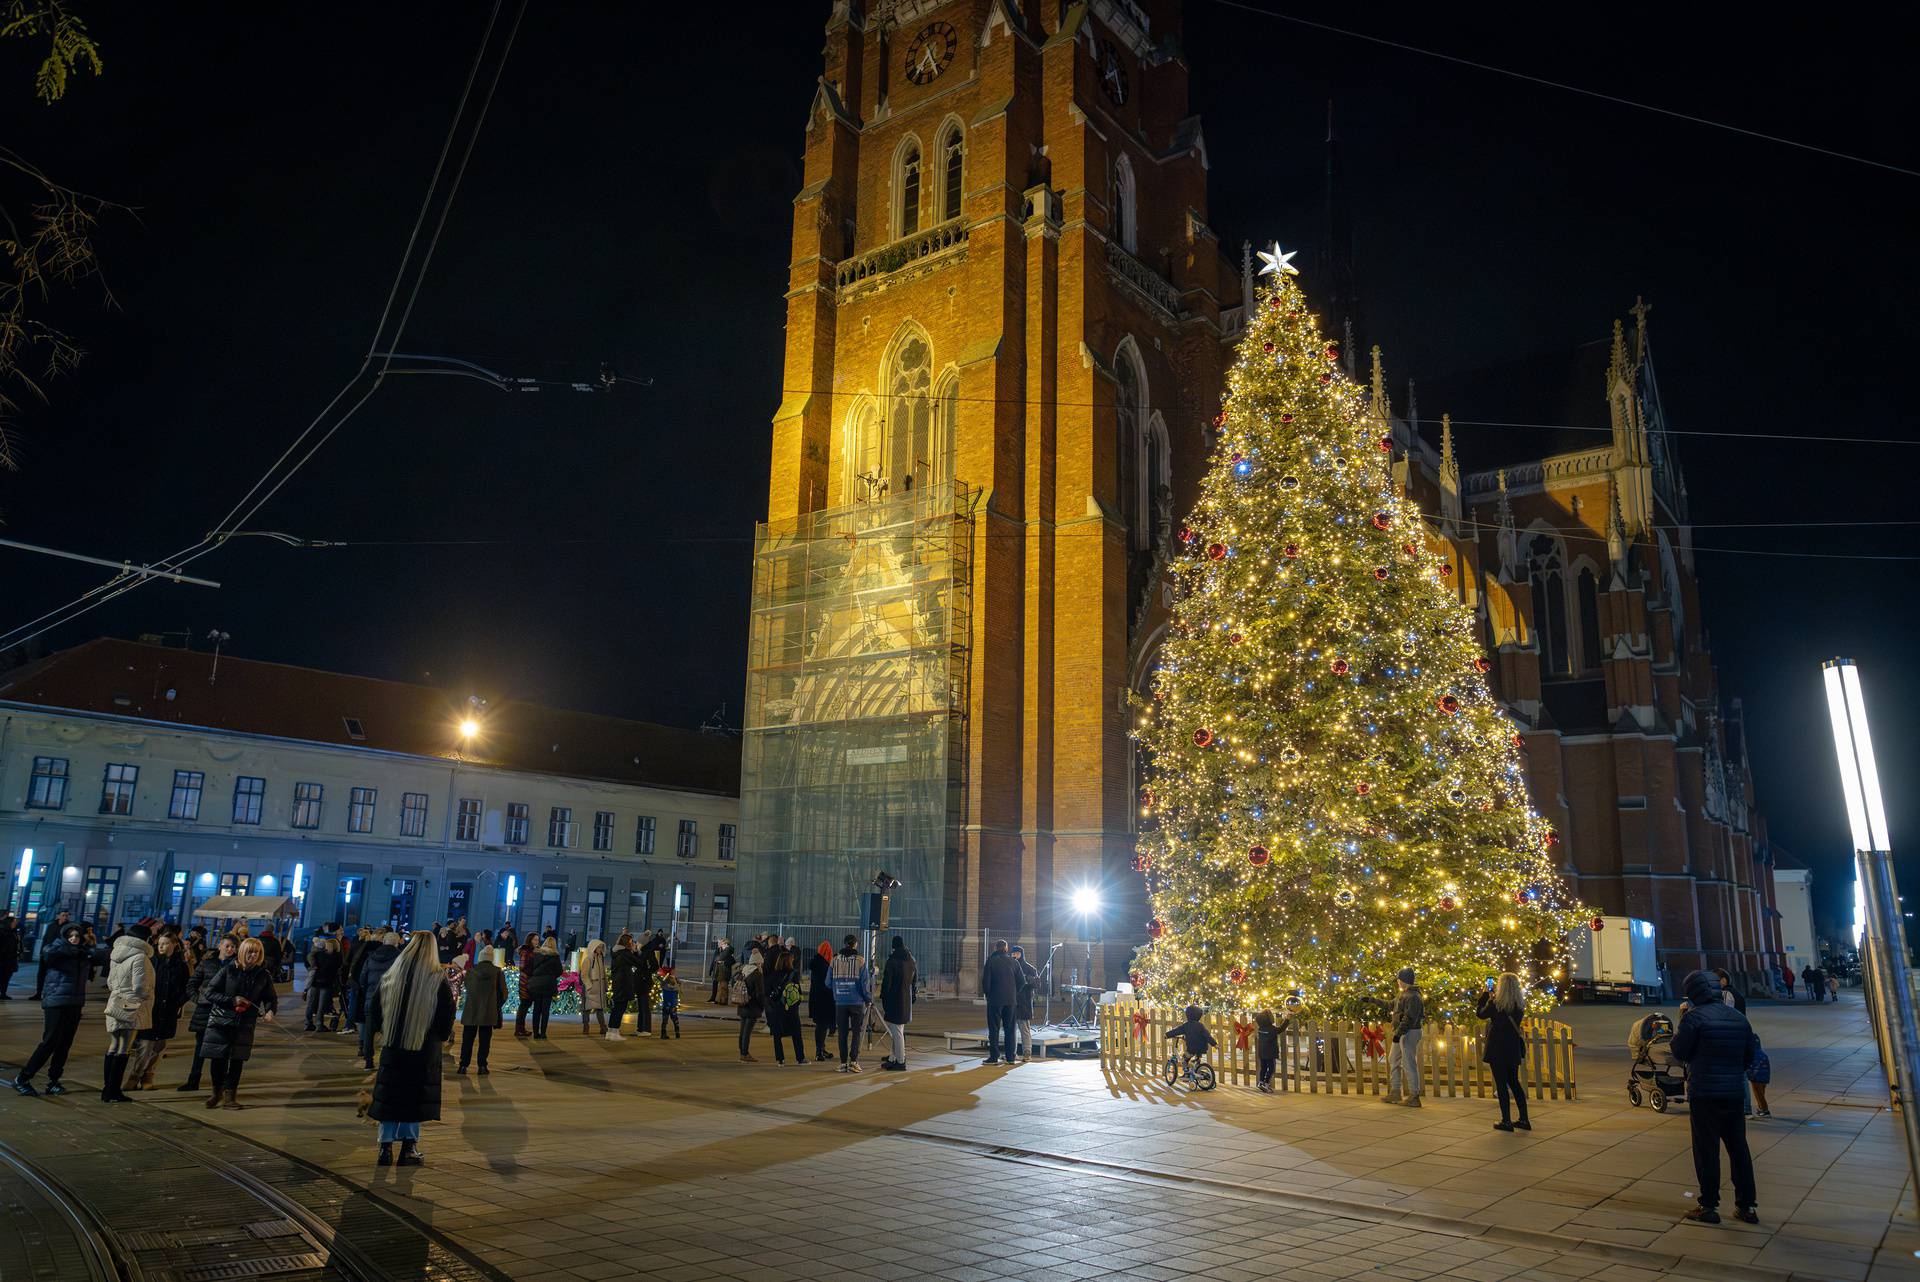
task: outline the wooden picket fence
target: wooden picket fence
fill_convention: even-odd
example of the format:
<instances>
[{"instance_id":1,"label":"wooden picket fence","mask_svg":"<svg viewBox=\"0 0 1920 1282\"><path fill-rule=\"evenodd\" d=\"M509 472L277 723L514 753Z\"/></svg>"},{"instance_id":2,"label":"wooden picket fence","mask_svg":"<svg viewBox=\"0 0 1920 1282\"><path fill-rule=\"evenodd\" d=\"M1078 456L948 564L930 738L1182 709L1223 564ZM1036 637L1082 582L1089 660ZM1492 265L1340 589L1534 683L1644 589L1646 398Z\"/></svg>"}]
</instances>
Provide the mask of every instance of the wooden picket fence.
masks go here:
<instances>
[{"instance_id":1,"label":"wooden picket fence","mask_svg":"<svg viewBox=\"0 0 1920 1282\"><path fill-rule=\"evenodd\" d=\"M1282 1031L1274 1089L1315 1094L1382 1095L1388 1084L1387 1025L1295 1018ZM1161 1079L1169 1056L1179 1048L1165 1035L1185 1021L1183 1010L1122 1001L1100 1007L1100 1050L1103 1069ZM1482 1028L1429 1023L1421 1037L1418 1058L1424 1093L1438 1097L1491 1098L1494 1094L1491 1072L1481 1058ZM1520 1076L1532 1099L1576 1099L1575 1046L1569 1026L1555 1021L1528 1019L1521 1025L1526 1050ZM1208 1055L1219 1082L1252 1086L1258 1078L1257 1036L1251 1013L1214 1011L1202 1017L1219 1046Z\"/></svg>"}]
</instances>

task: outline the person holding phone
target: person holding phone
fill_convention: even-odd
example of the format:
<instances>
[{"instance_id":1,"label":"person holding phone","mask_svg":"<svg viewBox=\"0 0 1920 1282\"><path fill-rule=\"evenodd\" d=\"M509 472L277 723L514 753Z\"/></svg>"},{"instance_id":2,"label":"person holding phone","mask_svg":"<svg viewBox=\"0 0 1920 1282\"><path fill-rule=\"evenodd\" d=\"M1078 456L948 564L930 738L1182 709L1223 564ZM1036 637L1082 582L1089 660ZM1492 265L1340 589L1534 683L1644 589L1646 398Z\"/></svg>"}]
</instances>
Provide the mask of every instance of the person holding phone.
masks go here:
<instances>
[{"instance_id":1,"label":"person holding phone","mask_svg":"<svg viewBox=\"0 0 1920 1282\"><path fill-rule=\"evenodd\" d=\"M1482 1059L1491 1069L1502 1118L1493 1128L1505 1132L1530 1131L1527 1095L1518 1070L1525 1050L1521 1024L1525 1016L1524 996L1519 977L1511 972L1486 979L1487 991L1480 998L1476 1011L1478 1017L1488 1021L1483 1043ZM1518 1120L1514 1119L1511 1108L1517 1102Z\"/></svg>"},{"instance_id":2,"label":"person holding phone","mask_svg":"<svg viewBox=\"0 0 1920 1282\"><path fill-rule=\"evenodd\" d=\"M214 1086L206 1107L238 1109L237 1086L246 1060L250 1057L257 1022L263 1018L272 1023L277 1005L277 993L266 963L266 952L259 938L242 938L233 963L221 970L207 987L203 999L210 1011L200 1055L209 1063Z\"/></svg>"}]
</instances>

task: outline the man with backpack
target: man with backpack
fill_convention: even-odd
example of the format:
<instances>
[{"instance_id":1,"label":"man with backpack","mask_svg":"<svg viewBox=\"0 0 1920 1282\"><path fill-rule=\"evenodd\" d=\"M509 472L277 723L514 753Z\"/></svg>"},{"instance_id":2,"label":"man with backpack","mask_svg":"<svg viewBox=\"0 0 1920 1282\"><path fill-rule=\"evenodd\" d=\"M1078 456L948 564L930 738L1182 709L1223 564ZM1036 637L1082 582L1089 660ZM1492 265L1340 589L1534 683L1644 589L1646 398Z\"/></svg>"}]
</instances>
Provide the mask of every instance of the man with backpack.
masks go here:
<instances>
[{"instance_id":1,"label":"man with backpack","mask_svg":"<svg viewBox=\"0 0 1920 1282\"><path fill-rule=\"evenodd\" d=\"M842 947L831 963L829 976L836 1007L838 1042L841 1062L839 1072L858 1073L862 1071L858 1060L866 1008L872 999L871 972L859 950L858 936L847 934Z\"/></svg>"}]
</instances>

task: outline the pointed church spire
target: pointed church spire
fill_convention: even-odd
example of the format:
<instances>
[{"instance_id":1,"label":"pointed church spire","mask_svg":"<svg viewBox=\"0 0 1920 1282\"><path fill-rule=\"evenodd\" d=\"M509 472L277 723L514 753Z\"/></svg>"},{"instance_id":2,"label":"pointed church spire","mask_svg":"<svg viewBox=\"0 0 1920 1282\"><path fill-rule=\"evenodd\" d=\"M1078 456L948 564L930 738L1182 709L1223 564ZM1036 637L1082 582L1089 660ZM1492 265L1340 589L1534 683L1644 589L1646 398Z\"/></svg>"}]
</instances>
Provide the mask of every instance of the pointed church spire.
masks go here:
<instances>
[{"instance_id":1,"label":"pointed church spire","mask_svg":"<svg viewBox=\"0 0 1920 1282\"><path fill-rule=\"evenodd\" d=\"M1439 478L1443 524L1443 532L1450 538L1457 538L1462 514L1460 473L1453 449L1450 414L1443 413ZM1504 505L1504 489L1501 499Z\"/></svg>"},{"instance_id":2,"label":"pointed church spire","mask_svg":"<svg viewBox=\"0 0 1920 1282\"><path fill-rule=\"evenodd\" d=\"M1254 298L1254 285L1253 252L1250 240L1243 240L1243 252L1241 270L1241 301L1244 316L1247 322L1251 323Z\"/></svg>"},{"instance_id":3,"label":"pointed church spire","mask_svg":"<svg viewBox=\"0 0 1920 1282\"><path fill-rule=\"evenodd\" d=\"M1381 347L1376 343L1371 349L1371 407L1376 417L1384 421L1390 417L1390 405L1385 390Z\"/></svg>"},{"instance_id":4,"label":"pointed church spire","mask_svg":"<svg viewBox=\"0 0 1920 1282\"><path fill-rule=\"evenodd\" d=\"M1419 421L1417 406L1416 387L1414 380L1409 377L1408 384L1407 418L1410 428L1417 433Z\"/></svg>"},{"instance_id":5,"label":"pointed church spire","mask_svg":"<svg viewBox=\"0 0 1920 1282\"><path fill-rule=\"evenodd\" d=\"M1520 578L1520 561L1518 539L1508 495L1506 470L1502 467L1497 474L1498 498L1497 508L1499 525L1497 538L1501 567L1501 576L1507 582L1517 582Z\"/></svg>"},{"instance_id":6,"label":"pointed church spire","mask_svg":"<svg viewBox=\"0 0 1920 1282\"><path fill-rule=\"evenodd\" d=\"M1652 307L1640 296L1636 296L1636 302L1631 310L1636 319L1635 346L1635 359L1636 365L1644 363L1647 353L1647 342L1648 336L1646 318Z\"/></svg>"},{"instance_id":7,"label":"pointed church spire","mask_svg":"<svg viewBox=\"0 0 1920 1282\"><path fill-rule=\"evenodd\" d=\"M1608 375L1608 395L1618 383L1631 377L1632 367L1627 360L1623 326L1621 321L1616 318L1614 322L1612 350Z\"/></svg>"}]
</instances>

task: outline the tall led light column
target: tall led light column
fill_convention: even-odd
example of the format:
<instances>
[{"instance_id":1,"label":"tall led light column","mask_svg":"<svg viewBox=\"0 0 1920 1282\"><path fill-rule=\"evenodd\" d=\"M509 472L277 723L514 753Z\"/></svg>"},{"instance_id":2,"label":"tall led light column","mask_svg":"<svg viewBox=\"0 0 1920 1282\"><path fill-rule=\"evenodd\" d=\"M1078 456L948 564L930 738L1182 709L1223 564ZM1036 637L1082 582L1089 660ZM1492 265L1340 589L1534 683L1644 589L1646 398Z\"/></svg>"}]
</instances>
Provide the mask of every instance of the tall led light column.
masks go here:
<instances>
[{"instance_id":1,"label":"tall led light column","mask_svg":"<svg viewBox=\"0 0 1920 1282\"><path fill-rule=\"evenodd\" d=\"M1920 1197L1920 1109L1915 1084L1920 1082L1920 1025L1908 976L1908 954L1893 872L1886 818L1858 669L1851 660L1835 658L1823 664L1823 677L1865 906L1869 951L1869 976L1888 1055L1895 1065L1893 1084L1902 1119L1916 1195Z\"/></svg>"}]
</instances>

